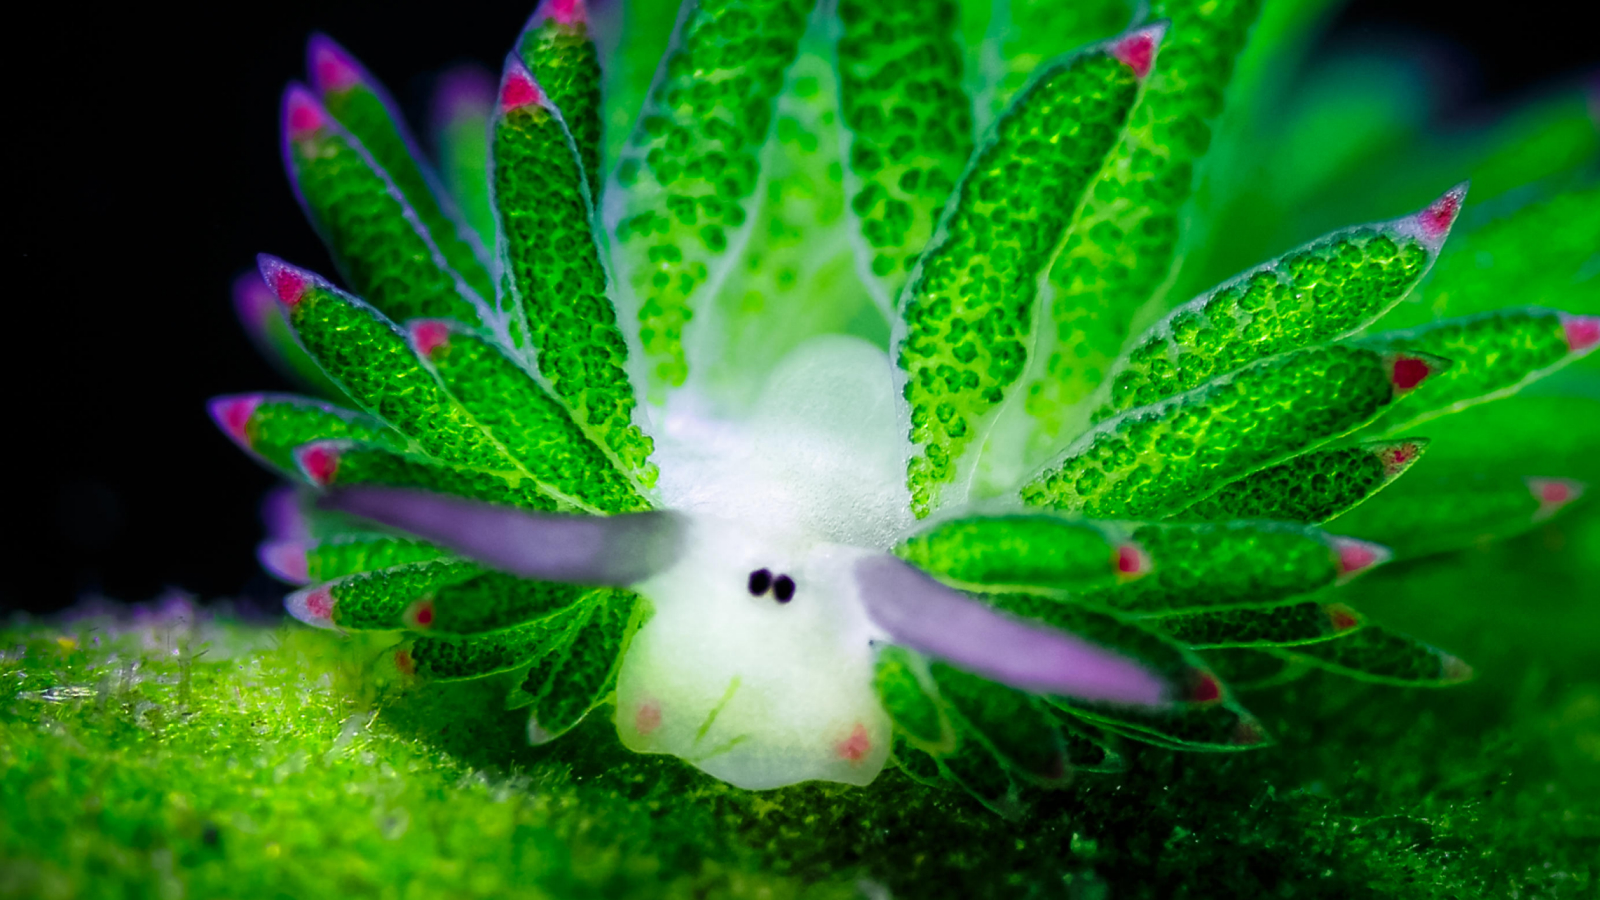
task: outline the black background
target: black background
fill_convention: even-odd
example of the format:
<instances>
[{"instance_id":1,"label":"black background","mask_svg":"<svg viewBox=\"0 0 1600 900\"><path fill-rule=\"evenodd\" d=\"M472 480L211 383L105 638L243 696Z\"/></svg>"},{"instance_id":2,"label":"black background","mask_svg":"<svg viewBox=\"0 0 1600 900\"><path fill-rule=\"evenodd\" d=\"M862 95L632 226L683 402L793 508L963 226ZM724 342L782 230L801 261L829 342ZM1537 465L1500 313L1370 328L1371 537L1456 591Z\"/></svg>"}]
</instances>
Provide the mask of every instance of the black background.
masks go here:
<instances>
[{"instance_id":1,"label":"black background","mask_svg":"<svg viewBox=\"0 0 1600 900\"><path fill-rule=\"evenodd\" d=\"M277 153L277 103L284 81L301 76L305 35L316 28L332 33L390 85L416 121L425 104L431 72L472 59L495 68L534 2L424 4L389 2L280 3L264 8L229 5L198 16L129 3L106 9L62 2L32 5L32 22L9 21L8 142L12 149L8 252L7 319L6 465L4 571L0 578L0 609L57 610L89 592L140 602L173 585L208 599L241 594L270 605L281 590L256 569L257 503L272 480L216 432L204 411L204 400L219 393L289 387L252 349L234 319L227 292L231 279L264 250L327 273L332 266L304 222L284 181ZM1447 119L1472 118L1594 65L1593 26L1536 3L1479 15L1469 3L1372 1L1346 7L1322 42L1322 50L1366 42L1411 41L1445 64Z\"/></svg>"}]
</instances>

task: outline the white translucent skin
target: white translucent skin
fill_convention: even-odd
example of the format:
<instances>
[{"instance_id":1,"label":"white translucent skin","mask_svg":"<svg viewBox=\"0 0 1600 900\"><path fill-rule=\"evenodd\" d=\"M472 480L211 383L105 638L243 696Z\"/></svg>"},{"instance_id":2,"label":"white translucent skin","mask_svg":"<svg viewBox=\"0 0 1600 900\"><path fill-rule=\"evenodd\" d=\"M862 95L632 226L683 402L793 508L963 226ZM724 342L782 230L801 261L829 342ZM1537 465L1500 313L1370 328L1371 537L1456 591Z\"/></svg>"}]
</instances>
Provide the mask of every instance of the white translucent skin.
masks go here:
<instances>
[{"instance_id":1,"label":"white translucent skin","mask_svg":"<svg viewBox=\"0 0 1600 900\"><path fill-rule=\"evenodd\" d=\"M893 404L891 368L885 353L858 339L831 334L801 345L773 371L752 416L738 423L712 417L691 393L674 396L657 437L663 505L687 515L693 523L685 552L674 567L634 587L653 604L654 614L633 638L618 676L616 723L623 743L636 751L671 753L742 789L766 789L813 779L866 785L885 763L891 726L872 688L873 640L882 637L863 611L850 569L863 554L885 551L913 522L904 485L905 441ZM789 603L748 592L749 574L758 568L793 578L797 589Z\"/></svg>"}]
</instances>

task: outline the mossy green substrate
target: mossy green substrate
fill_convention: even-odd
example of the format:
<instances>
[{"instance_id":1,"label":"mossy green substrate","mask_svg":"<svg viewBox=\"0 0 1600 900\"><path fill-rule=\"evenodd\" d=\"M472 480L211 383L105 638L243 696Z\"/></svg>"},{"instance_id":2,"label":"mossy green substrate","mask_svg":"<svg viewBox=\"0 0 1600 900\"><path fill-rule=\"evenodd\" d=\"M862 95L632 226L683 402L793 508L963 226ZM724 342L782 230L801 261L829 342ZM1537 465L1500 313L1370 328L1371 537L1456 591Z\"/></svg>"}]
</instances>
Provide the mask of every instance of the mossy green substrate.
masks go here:
<instances>
[{"instance_id":1,"label":"mossy green substrate","mask_svg":"<svg viewBox=\"0 0 1600 900\"><path fill-rule=\"evenodd\" d=\"M866 790L811 785L754 794L720 784L674 759L630 754L598 712L560 741L527 747L521 714L498 714L510 685L494 679L405 691L374 676L386 637L359 642L290 625L205 618L195 627L102 618L69 623L15 621L0 634L0 897L852 897L887 887L895 897L1594 897L1600 845L1600 607L1591 594L1600 570L1600 510L1592 506L1502 546L1399 566L1352 584L1349 597L1384 624L1425 635L1475 664L1477 681L1452 691L1400 690L1318 675L1242 698L1281 742L1266 751L1210 755L1132 748L1128 773L1081 776L1065 790L1035 793L1028 816L1009 823L957 792L925 788L891 770Z\"/></svg>"}]
</instances>

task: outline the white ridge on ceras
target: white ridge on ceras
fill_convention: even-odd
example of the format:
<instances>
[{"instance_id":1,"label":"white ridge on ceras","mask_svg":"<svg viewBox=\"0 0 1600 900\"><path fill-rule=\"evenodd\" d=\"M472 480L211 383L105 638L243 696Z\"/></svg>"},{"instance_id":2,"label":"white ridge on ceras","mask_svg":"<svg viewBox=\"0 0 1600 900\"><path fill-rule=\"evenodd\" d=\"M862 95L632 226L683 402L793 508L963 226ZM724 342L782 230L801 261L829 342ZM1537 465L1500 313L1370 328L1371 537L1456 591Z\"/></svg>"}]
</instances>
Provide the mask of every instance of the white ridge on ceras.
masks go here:
<instances>
[{"instance_id":1,"label":"white ridge on ceras","mask_svg":"<svg viewBox=\"0 0 1600 900\"><path fill-rule=\"evenodd\" d=\"M737 787L761 790L814 779L866 785L886 761L891 726L872 686L875 640L885 636L865 613L852 572L857 560L886 550L913 525L903 474L909 447L896 421L890 361L883 351L859 339L834 334L807 341L774 369L751 416L743 421L718 420L699 414L695 402L673 403L657 437L661 500L691 522L684 552L672 567L633 586L655 610L633 638L618 675L616 725L625 745L636 751L670 753ZM772 589L753 595L749 575L761 569L793 579L793 598L782 602Z\"/></svg>"}]
</instances>

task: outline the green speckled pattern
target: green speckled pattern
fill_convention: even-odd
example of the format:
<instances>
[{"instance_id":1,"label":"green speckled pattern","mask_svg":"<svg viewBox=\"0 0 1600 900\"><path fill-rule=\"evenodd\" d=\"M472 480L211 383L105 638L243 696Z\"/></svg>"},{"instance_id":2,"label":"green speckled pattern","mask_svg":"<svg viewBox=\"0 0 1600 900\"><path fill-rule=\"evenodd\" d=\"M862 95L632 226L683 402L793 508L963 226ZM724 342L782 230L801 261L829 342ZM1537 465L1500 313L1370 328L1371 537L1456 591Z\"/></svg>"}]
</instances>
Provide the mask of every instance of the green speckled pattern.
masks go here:
<instances>
[{"instance_id":1,"label":"green speckled pattern","mask_svg":"<svg viewBox=\"0 0 1600 900\"><path fill-rule=\"evenodd\" d=\"M885 644L878 649L874 673L874 689L897 730L923 749L946 749L953 746L954 736L935 698L919 673L924 665L911 651L893 644Z\"/></svg>"},{"instance_id":2,"label":"green speckled pattern","mask_svg":"<svg viewBox=\"0 0 1600 900\"><path fill-rule=\"evenodd\" d=\"M1068 772L1059 728L1045 706L1033 696L962 671L940 662L929 664L929 671L947 708L951 709L963 727L962 740L980 740L999 758L1030 779L1048 783L1060 782Z\"/></svg>"},{"instance_id":3,"label":"green speckled pattern","mask_svg":"<svg viewBox=\"0 0 1600 900\"><path fill-rule=\"evenodd\" d=\"M1009 585L1072 591L1108 582L1116 576L1117 553L1113 536L1100 524L1057 516L1035 514L967 517L940 522L905 540L893 550L897 555L920 568L951 581L973 585Z\"/></svg>"},{"instance_id":4,"label":"green speckled pattern","mask_svg":"<svg viewBox=\"0 0 1600 900\"><path fill-rule=\"evenodd\" d=\"M1139 615L1161 614L1173 611L1267 605L1331 585L1339 575L1338 556L1326 535L1316 529L1284 522L1243 522L1152 524L1137 527L1130 536L1150 557L1152 572L1131 582L1078 592L1075 596L1086 602Z\"/></svg>"},{"instance_id":5,"label":"green speckled pattern","mask_svg":"<svg viewBox=\"0 0 1600 900\"><path fill-rule=\"evenodd\" d=\"M314 441L333 439L350 439L371 443L397 451L405 450L407 442L381 422L369 416L341 409L313 399L288 395L266 395L254 408L244 428L249 448L281 470L299 476L292 452L295 447Z\"/></svg>"},{"instance_id":6,"label":"green speckled pattern","mask_svg":"<svg viewBox=\"0 0 1600 900\"><path fill-rule=\"evenodd\" d=\"M1402 686L1438 687L1462 682L1471 677L1471 669L1459 659L1439 649L1409 637L1375 625L1370 625L1334 640L1306 645L1289 651L1276 651L1286 657L1360 680Z\"/></svg>"},{"instance_id":7,"label":"green speckled pattern","mask_svg":"<svg viewBox=\"0 0 1600 900\"><path fill-rule=\"evenodd\" d=\"M1185 520L1269 519L1312 524L1324 523L1355 507L1404 473L1418 460L1429 442L1425 437L1396 441L1367 441L1351 446L1314 450L1230 483L1217 492L1173 516Z\"/></svg>"},{"instance_id":8,"label":"green speckled pattern","mask_svg":"<svg viewBox=\"0 0 1600 900\"><path fill-rule=\"evenodd\" d=\"M471 287L454 272L398 189L354 138L331 122L287 144L289 171L314 226L322 237L341 273L354 291L396 322L419 316L440 316L474 324L480 320L480 309L471 296Z\"/></svg>"},{"instance_id":9,"label":"green speckled pattern","mask_svg":"<svg viewBox=\"0 0 1600 900\"><path fill-rule=\"evenodd\" d=\"M591 197L597 206L601 195L602 174L600 156L603 132L601 117L601 72L598 52L588 32L588 24L582 21L563 24L552 16L537 24L531 23L520 39L518 53L553 104L558 108L576 146Z\"/></svg>"},{"instance_id":10,"label":"green speckled pattern","mask_svg":"<svg viewBox=\"0 0 1600 900\"><path fill-rule=\"evenodd\" d=\"M441 588L434 594L433 621L427 630L435 635L473 634L501 629L541 618L571 606L593 590L578 585L533 581L498 572L487 572L477 577Z\"/></svg>"},{"instance_id":11,"label":"green speckled pattern","mask_svg":"<svg viewBox=\"0 0 1600 900\"><path fill-rule=\"evenodd\" d=\"M473 562L456 559L436 559L350 575L326 586L333 600L332 622L340 628L358 630L389 630L407 628L406 614L414 603L424 599L443 586L467 580L483 573L483 567Z\"/></svg>"},{"instance_id":12,"label":"green speckled pattern","mask_svg":"<svg viewBox=\"0 0 1600 900\"><path fill-rule=\"evenodd\" d=\"M979 8L988 17L986 22L969 22L965 32L969 46L968 77L979 103L976 109L980 127L988 124L999 114L1039 67L1061 54L1110 37L1128 27L1135 17L1135 5L1125 0L1007 0L999 2L965 0L969 20ZM974 33L972 25L983 25L986 33Z\"/></svg>"},{"instance_id":13,"label":"green speckled pattern","mask_svg":"<svg viewBox=\"0 0 1600 900\"><path fill-rule=\"evenodd\" d=\"M451 394L545 491L563 502L594 512L642 511L651 507L605 455L572 420L566 409L540 386L524 368L497 345L464 330L449 331L448 340L432 348L426 361Z\"/></svg>"},{"instance_id":14,"label":"green speckled pattern","mask_svg":"<svg viewBox=\"0 0 1600 900\"><path fill-rule=\"evenodd\" d=\"M575 624L585 620L591 612L590 605L579 602L553 614L516 626L467 637L442 637L418 636L413 639L408 649L417 677L438 680L470 679L518 668L561 646Z\"/></svg>"},{"instance_id":15,"label":"green speckled pattern","mask_svg":"<svg viewBox=\"0 0 1600 900\"><path fill-rule=\"evenodd\" d=\"M810 5L802 0L704 0L689 9L618 168L617 179L628 195L614 230L626 283L636 302L641 342L653 391L683 384L689 374L682 337L697 304L706 302L744 240L761 172L761 158L773 121L773 106L806 25Z\"/></svg>"},{"instance_id":16,"label":"green speckled pattern","mask_svg":"<svg viewBox=\"0 0 1600 900\"><path fill-rule=\"evenodd\" d=\"M1369 324L1402 299L1425 274L1434 256L1421 242L1383 227L1362 227L1323 237L1177 308L1149 329L1112 369L1107 400L1095 413L1096 421L1161 400L1272 355L1341 337Z\"/></svg>"},{"instance_id":17,"label":"green speckled pattern","mask_svg":"<svg viewBox=\"0 0 1600 900\"><path fill-rule=\"evenodd\" d=\"M612 686L625 645L638 623L639 597L629 591L605 589L591 592L580 605L584 612L574 614L559 644L540 657L514 691L509 706L527 706L531 716L530 739L549 740L568 730L601 701Z\"/></svg>"},{"instance_id":18,"label":"green speckled pattern","mask_svg":"<svg viewBox=\"0 0 1600 900\"><path fill-rule=\"evenodd\" d=\"M1052 292L1024 402L1045 453L1059 445L1070 410L1100 385L1142 309L1159 301L1168 286L1183 222L1180 215L1196 181L1194 169L1207 150L1237 58L1260 7L1260 0L1168 0L1151 4L1149 20L1170 20L1153 70L1121 140L1090 187L1049 274Z\"/></svg>"},{"instance_id":19,"label":"green speckled pattern","mask_svg":"<svg viewBox=\"0 0 1600 900\"><path fill-rule=\"evenodd\" d=\"M1480 402L1507 396L1593 350L1572 353L1563 332L1561 313L1548 309L1531 308L1503 310L1441 321L1411 329L1378 333L1362 342L1372 346L1390 350L1423 351L1452 359L1452 368L1419 389L1414 399L1385 415L1372 425L1374 432L1393 433Z\"/></svg>"},{"instance_id":20,"label":"green speckled pattern","mask_svg":"<svg viewBox=\"0 0 1600 900\"><path fill-rule=\"evenodd\" d=\"M938 770L943 778L961 787L986 807L1005 818L1017 818L1022 812L1018 790L1009 773L1010 769L982 742L966 738L950 753L937 757Z\"/></svg>"},{"instance_id":21,"label":"green speckled pattern","mask_svg":"<svg viewBox=\"0 0 1600 900\"><path fill-rule=\"evenodd\" d=\"M330 442L324 446L338 453L338 463L329 486L371 485L410 488L476 499L484 502L547 511L572 509L540 489L538 485L519 471L490 471L443 465L422 457L400 454L381 447L344 442Z\"/></svg>"},{"instance_id":22,"label":"green speckled pattern","mask_svg":"<svg viewBox=\"0 0 1600 900\"><path fill-rule=\"evenodd\" d=\"M897 730L893 732L891 748L891 762L896 766L910 779L924 786L937 789L948 789L952 787L950 782L945 781L935 757L911 744L904 732Z\"/></svg>"},{"instance_id":23,"label":"green speckled pattern","mask_svg":"<svg viewBox=\"0 0 1600 900\"><path fill-rule=\"evenodd\" d=\"M1134 740L1174 750L1226 752L1259 749L1272 741L1252 714L1232 700L1191 707L1178 713L1143 711L1137 708L1084 710L1058 697L1049 701L1068 712L1083 717L1099 727Z\"/></svg>"},{"instance_id":24,"label":"green speckled pattern","mask_svg":"<svg viewBox=\"0 0 1600 900\"><path fill-rule=\"evenodd\" d=\"M533 105L514 109L495 119L493 128L494 194L503 242L500 250L511 290L511 313L520 318L541 374L572 410L577 421L606 445L625 468L646 484L654 482L655 469L647 462L653 443L631 422L636 400L627 372L628 350L607 292L606 276L592 232L590 211L582 194L582 173L561 122L542 106Z\"/></svg>"},{"instance_id":25,"label":"green speckled pattern","mask_svg":"<svg viewBox=\"0 0 1600 900\"><path fill-rule=\"evenodd\" d=\"M937 235L923 256L903 296L903 336L896 347L896 362L903 372L915 454L907 466L914 513L923 517L938 505L941 487L957 477L957 463L1027 366L1039 274L1049 259L1087 184L1120 134L1140 87L1133 71L1101 49L1092 49L1052 64L1013 102L973 161L946 210Z\"/></svg>"},{"instance_id":26,"label":"green speckled pattern","mask_svg":"<svg viewBox=\"0 0 1600 900\"><path fill-rule=\"evenodd\" d=\"M956 40L957 6L952 0L840 0L837 11L843 29L837 47L842 118L850 133L849 168L859 186L850 200L868 255L865 261L886 309L891 307L920 253L933 234L941 212L974 147L971 105L962 88L962 52Z\"/></svg>"},{"instance_id":27,"label":"green speckled pattern","mask_svg":"<svg viewBox=\"0 0 1600 900\"><path fill-rule=\"evenodd\" d=\"M448 555L448 551L423 541L378 534L350 534L315 542L304 549L308 579L313 583L331 580L354 574L433 560Z\"/></svg>"},{"instance_id":28,"label":"green speckled pattern","mask_svg":"<svg viewBox=\"0 0 1600 900\"><path fill-rule=\"evenodd\" d=\"M459 275L478 296L487 299L494 294L482 248L472 241L470 228L455 209L445 209L450 202L436 193L434 180L424 169L425 163L412 154L414 143L407 135L404 124L377 93L365 84L357 83L345 89L323 93L321 99L327 109L361 144L399 192L449 268Z\"/></svg>"},{"instance_id":29,"label":"green speckled pattern","mask_svg":"<svg viewBox=\"0 0 1600 900\"><path fill-rule=\"evenodd\" d=\"M1266 609L1232 609L1187 613L1148 620L1151 625L1193 648L1284 646L1306 644L1338 637L1364 624L1363 620L1349 607L1307 601Z\"/></svg>"},{"instance_id":30,"label":"green speckled pattern","mask_svg":"<svg viewBox=\"0 0 1600 900\"><path fill-rule=\"evenodd\" d=\"M365 410L409 437L427 453L447 463L489 469L511 469L514 465L423 367L404 335L372 306L346 294L320 285L309 288L289 312L290 322L304 347L338 385Z\"/></svg>"},{"instance_id":31,"label":"green speckled pattern","mask_svg":"<svg viewBox=\"0 0 1600 900\"><path fill-rule=\"evenodd\" d=\"M1173 513L1233 481L1363 426L1396 401L1389 356L1374 350L1344 345L1322 345L1266 359L1160 404L1131 411L1093 428L1021 488L1023 502L1100 517L1149 518ZM1442 359L1425 360L1435 373L1447 364Z\"/></svg>"}]
</instances>

